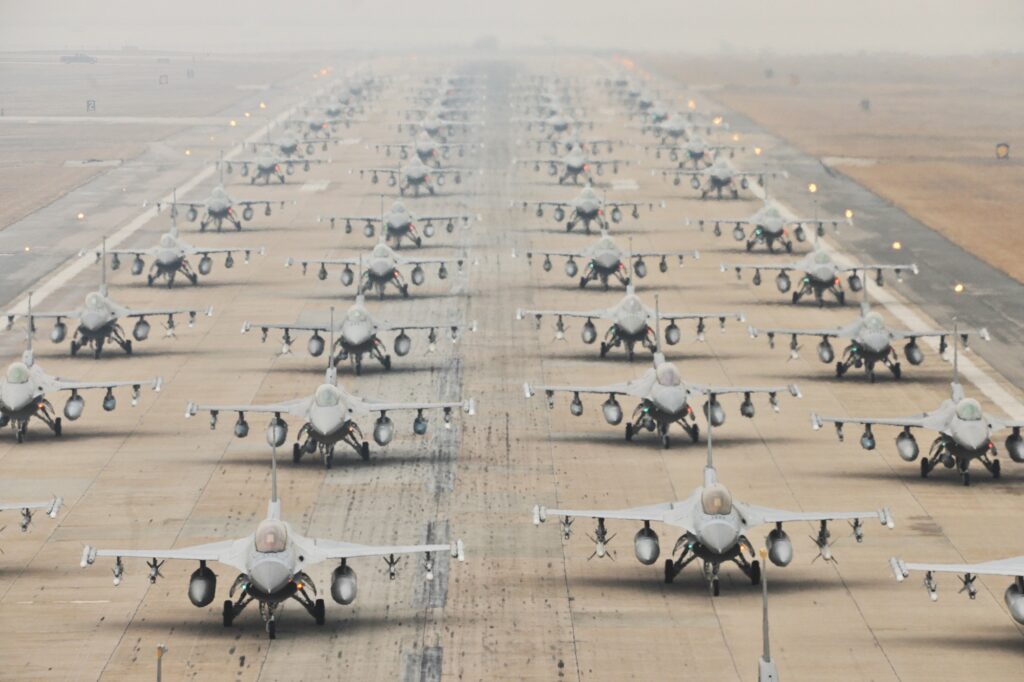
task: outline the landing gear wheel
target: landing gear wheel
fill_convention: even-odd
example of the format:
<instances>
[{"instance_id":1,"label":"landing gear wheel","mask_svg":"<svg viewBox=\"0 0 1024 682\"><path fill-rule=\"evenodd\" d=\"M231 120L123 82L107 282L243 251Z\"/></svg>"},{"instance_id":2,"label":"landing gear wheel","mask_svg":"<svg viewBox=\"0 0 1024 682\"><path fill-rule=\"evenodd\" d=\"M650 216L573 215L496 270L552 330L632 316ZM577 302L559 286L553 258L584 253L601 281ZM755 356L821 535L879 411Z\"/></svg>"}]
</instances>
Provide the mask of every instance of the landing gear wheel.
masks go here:
<instances>
[{"instance_id":1,"label":"landing gear wheel","mask_svg":"<svg viewBox=\"0 0 1024 682\"><path fill-rule=\"evenodd\" d=\"M751 565L750 579L752 585L759 585L761 580L761 566L759 560L754 560Z\"/></svg>"},{"instance_id":2,"label":"landing gear wheel","mask_svg":"<svg viewBox=\"0 0 1024 682\"><path fill-rule=\"evenodd\" d=\"M581 277L579 282L579 286L581 289L586 287L587 282L587 278L585 277Z\"/></svg>"},{"instance_id":3,"label":"landing gear wheel","mask_svg":"<svg viewBox=\"0 0 1024 682\"><path fill-rule=\"evenodd\" d=\"M572 222L567 222L565 225L566 231L568 232L572 230L574 226Z\"/></svg>"},{"instance_id":4,"label":"landing gear wheel","mask_svg":"<svg viewBox=\"0 0 1024 682\"><path fill-rule=\"evenodd\" d=\"M791 254L793 251L793 247L792 242L788 242L784 245L787 253Z\"/></svg>"},{"instance_id":5,"label":"landing gear wheel","mask_svg":"<svg viewBox=\"0 0 1024 682\"><path fill-rule=\"evenodd\" d=\"M154 277L150 275L147 275L147 286L152 286L154 279Z\"/></svg>"},{"instance_id":6,"label":"landing gear wheel","mask_svg":"<svg viewBox=\"0 0 1024 682\"><path fill-rule=\"evenodd\" d=\"M1001 468L999 460L993 460L992 462L990 471L994 479L999 479L1001 476Z\"/></svg>"},{"instance_id":7,"label":"landing gear wheel","mask_svg":"<svg viewBox=\"0 0 1024 682\"><path fill-rule=\"evenodd\" d=\"M837 299L840 305L845 305L845 292L840 291L837 295Z\"/></svg>"},{"instance_id":8,"label":"landing gear wheel","mask_svg":"<svg viewBox=\"0 0 1024 682\"><path fill-rule=\"evenodd\" d=\"M700 431L698 424L694 424L691 433L690 431L690 436L693 443L697 443L699 439L699 435Z\"/></svg>"},{"instance_id":9,"label":"landing gear wheel","mask_svg":"<svg viewBox=\"0 0 1024 682\"><path fill-rule=\"evenodd\" d=\"M268 636L268 638L272 640L276 639L276 620L269 620L266 625L266 629Z\"/></svg>"},{"instance_id":10,"label":"landing gear wheel","mask_svg":"<svg viewBox=\"0 0 1024 682\"><path fill-rule=\"evenodd\" d=\"M293 443L293 451L292 455L293 459L293 463L299 463L303 455L303 448L297 443Z\"/></svg>"},{"instance_id":11,"label":"landing gear wheel","mask_svg":"<svg viewBox=\"0 0 1024 682\"><path fill-rule=\"evenodd\" d=\"M625 426L625 441L631 441L634 435L634 427L632 423L627 423Z\"/></svg>"},{"instance_id":12,"label":"landing gear wheel","mask_svg":"<svg viewBox=\"0 0 1024 682\"><path fill-rule=\"evenodd\" d=\"M76 356L78 351L80 348L79 344L74 341L71 341L70 346L70 352L72 357Z\"/></svg>"},{"instance_id":13,"label":"landing gear wheel","mask_svg":"<svg viewBox=\"0 0 1024 682\"><path fill-rule=\"evenodd\" d=\"M897 361L892 367L892 372L895 379L898 380L901 378L901 364Z\"/></svg>"},{"instance_id":14,"label":"landing gear wheel","mask_svg":"<svg viewBox=\"0 0 1024 682\"><path fill-rule=\"evenodd\" d=\"M382 361L382 364L385 370L390 370L392 365L391 355L385 355Z\"/></svg>"},{"instance_id":15,"label":"landing gear wheel","mask_svg":"<svg viewBox=\"0 0 1024 682\"><path fill-rule=\"evenodd\" d=\"M663 449L668 449L670 445L670 441L668 433L661 434L661 442Z\"/></svg>"},{"instance_id":16,"label":"landing gear wheel","mask_svg":"<svg viewBox=\"0 0 1024 682\"><path fill-rule=\"evenodd\" d=\"M230 599L224 601L222 613L223 617L223 623L224 627L231 627L233 623L234 611L233 603Z\"/></svg>"},{"instance_id":17,"label":"landing gear wheel","mask_svg":"<svg viewBox=\"0 0 1024 682\"><path fill-rule=\"evenodd\" d=\"M101 356L102 352L102 345L99 343L97 343L94 348L94 358L98 360Z\"/></svg>"},{"instance_id":18,"label":"landing gear wheel","mask_svg":"<svg viewBox=\"0 0 1024 682\"><path fill-rule=\"evenodd\" d=\"M323 626L325 623L325 603L324 599L317 599L314 604L313 610L313 614L315 621L318 626Z\"/></svg>"},{"instance_id":19,"label":"landing gear wheel","mask_svg":"<svg viewBox=\"0 0 1024 682\"><path fill-rule=\"evenodd\" d=\"M868 376L869 382L869 383L874 384L876 380L876 378L875 373L873 369L867 369L866 372Z\"/></svg>"},{"instance_id":20,"label":"landing gear wheel","mask_svg":"<svg viewBox=\"0 0 1024 682\"><path fill-rule=\"evenodd\" d=\"M717 577L713 579L711 584L712 594L714 597L718 597L720 594L720 581Z\"/></svg>"},{"instance_id":21,"label":"landing gear wheel","mask_svg":"<svg viewBox=\"0 0 1024 682\"><path fill-rule=\"evenodd\" d=\"M20 444L24 442L25 435L25 431L24 427L20 426L15 430L16 438L16 442Z\"/></svg>"},{"instance_id":22,"label":"landing gear wheel","mask_svg":"<svg viewBox=\"0 0 1024 682\"><path fill-rule=\"evenodd\" d=\"M676 574L673 560L671 559L666 559L665 563L665 567L664 580L666 584L671 584L674 580L675 574Z\"/></svg>"},{"instance_id":23,"label":"landing gear wheel","mask_svg":"<svg viewBox=\"0 0 1024 682\"><path fill-rule=\"evenodd\" d=\"M925 458L921 460L921 477L926 478L929 474L931 469L931 465L928 459Z\"/></svg>"},{"instance_id":24,"label":"landing gear wheel","mask_svg":"<svg viewBox=\"0 0 1024 682\"><path fill-rule=\"evenodd\" d=\"M609 349L609 345L604 342L601 342L600 347L600 357L603 358L605 357Z\"/></svg>"},{"instance_id":25,"label":"landing gear wheel","mask_svg":"<svg viewBox=\"0 0 1024 682\"><path fill-rule=\"evenodd\" d=\"M793 304L797 303L800 297L800 296L798 292L794 292L792 295L792 302Z\"/></svg>"},{"instance_id":26,"label":"landing gear wheel","mask_svg":"<svg viewBox=\"0 0 1024 682\"><path fill-rule=\"evenodd\" d=\"M323 464L325 469L328 470L332 468L334 455L333 451L326 451L323 456Z\"/></svg>"},{"instance_id":27,"label":"landing gear wheel","mask_svg":"<svg viewBox=\"0 0 1024 682\"><path fill-rule=\"evenodd\" d=\"M966 471L961 472L962 482L963 486L970 486L970 472Z\"/></svg>"},{"instance_id":28,"label":"landing gear wheel","mask_svg":"<svg viewBox=\"0 0 1024 682\"><path fill-rule=\"evenodd\" d=\"M131 355L133 350L132 342L130 340L125 342L124 349L126 353L126 354Z\"/></svg>"},{"instance_id":29,"label":"landing gear wheel","mask_svg":"<svg viewBox=\"0 0 1024 682\"><path fill-rule=\"evenodd\" d=\"M370 457L369 445L367 441L362 441L360 448L360 456L363 461L368 461Z\"/></svg>"},{"instance_id":30,"label":"landing gear wheel","mask_svg":"<svg viewBox=\"0 0 1024 682\"><path fill-rule=\"evenodd\" d=\"M746 251L749 252L751 251L754 245L754 241L747 241L746 244Z\"/></svg>"},{"instance_id":31,"label":"landing gear wheel","mask_svg":"<svg viewBox=\"0 0 1024 682\"><path fill-rule=\"evenodd\" d=\"M841 377L845 374L847 367L841 362L837 362L835 370L837 377Z\"/></svg>"},{"instance_id":32,"label":"landing gear wheel","mask_svg":"<svg viewBox=\"0 0 1024 682\"><path fill-rule=\"evenodd\" d=\"M53 428L55 436L60 437L62 434L62 419L59 417L55 419ZM998 462L995 463L998 465Z\"/></svg>"},{"instance_id":33,"label":"landing gear wheel","mask_svg":"<svg viewBox=\"0 0 1024 682\"><path fill-rule=\"evenodd\" d=\"M401 293L403 297L408 298L409 296L409 292L408 285L402 285L400 288Z\"/></svg>"}]
</instances>

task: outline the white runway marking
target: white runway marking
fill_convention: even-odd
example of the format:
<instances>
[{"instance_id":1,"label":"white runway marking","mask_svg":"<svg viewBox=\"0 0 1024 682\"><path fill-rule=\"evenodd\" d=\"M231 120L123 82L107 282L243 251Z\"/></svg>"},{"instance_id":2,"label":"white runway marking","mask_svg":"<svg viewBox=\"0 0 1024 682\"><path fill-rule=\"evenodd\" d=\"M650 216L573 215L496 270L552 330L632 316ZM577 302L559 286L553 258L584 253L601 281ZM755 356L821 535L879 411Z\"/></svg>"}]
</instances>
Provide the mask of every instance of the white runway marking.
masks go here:
<instances>
[{"instance_id":1,"label":"white runway marking","mask_svg":"<svg viewBox=\"0 0 1024 682\"><path fill-rule=\"evenodd\" d=\"M111 124L137 124L160 125L197 125L223 125L228 117L169 117L119 116L89 116L0 116L0 123L55 124L76 124L88 123Z\"/></svg>"},{"instance_id":2,"label":"white runway marking","mask_svg":"<svg viewBox=\"0 0 1024 682\"><path fill-rule=\"evenodd\" d=\"M300 191L312 193L313 192L321 192L327 189L330 181L315 181L313 182L307 182L300 187Z\"/></svg>"},{"instance_id":3,"label":"white runway marking","mask_svg":"<svg viewBox=\"0 0 1024 682\"><path fill-rule=\"evenodd\" d=\"M84 255L73 259L50 278L38 284L33 290L33 298L36 304L42 303L51 295L95 262L94 253L102 248L102 244L97 244L94 248L83 250ZM223 158L229 160L244 152L251 143L264 139L270 129L291 117L300 106L297 105L279 115L227 152ZM157 215L156 202L153 205L106 239L107 248L114 248L142 227ZM217 172L215 165L210 164L186 182L176 188L179 199ZM23 297L10 307L10 314L25 314L27 310L27 295ZM174 198L171 193L158 200L159 203L170 203ZM222 119L215 119L222 123Z\"/></svg>"},{"instance_id":4,"label":"white runway marking","mask_svg":"<svg viewBox=\"0 0 1024 682\"><path fill-rule=\"evenodd\" d=\"M623 191L635 191L639 189L639 185L635 179L618 179L611 182L612 189Z\"/></svg>"}]
</instances>

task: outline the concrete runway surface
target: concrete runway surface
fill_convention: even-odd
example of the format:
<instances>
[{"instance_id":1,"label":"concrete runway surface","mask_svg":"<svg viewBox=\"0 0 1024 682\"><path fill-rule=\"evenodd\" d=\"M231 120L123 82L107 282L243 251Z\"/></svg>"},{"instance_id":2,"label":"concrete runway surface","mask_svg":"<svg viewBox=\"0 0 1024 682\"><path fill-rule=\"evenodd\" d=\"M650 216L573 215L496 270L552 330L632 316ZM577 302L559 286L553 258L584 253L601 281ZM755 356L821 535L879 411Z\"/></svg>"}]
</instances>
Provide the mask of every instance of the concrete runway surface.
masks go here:
<instances>
[{"instance_id":1,"label":"concrete runway surface","mask_svg":"<svg viewBox=\"0 0 1024 682\"><path fill-rule=\"evenodd\" d=\"M666 586L660 564L646 568L633 559L630 539L639 524L609 522L615 559L590 560L592 524L581 519L571 540L563 540L554 519L535 529L530 506L616 508L683 499L700 483L705 449L675 430L669 450L645 433L629 444L601 418L598 395L574 418L563 395L549 411L543 396L524 400L522 382L600 384L637 378L651 365L646 350L629 363L620 350L601 361L570 320L566 342L553 342L553 322L515 321L517 307L588 309L612 306L623 290L580 289L556 264L550 273L511 255L531 248L580 249L594 240L509 205L512 200L565 200L578 192L512 160L535 155L510 103L512 87L527 76L556 71L580 79L594 135L642 141L619 107L597 83L611 63L581 55L553 61L532 57L371 62L378 75L406 74L384 89L362 122L341 133L360 142L330 147L333 163L289 176L287 184L251 187L236 173L225 178L234 197L290 202L268 218L258 214L243 230L198 235L196 224L180 221L183 239L200 246L265 245L268 254L225 271L221 258L200 285L150 289L124 267L110 274L111 295L123 305L214 305L215 314L165 340L158 330L129 357L112 348L98 361L50 343L45 320L36 338L37 360L49 373L81 379L163 376L162 392L144 391L139 406L104 414L95 395L59 440L34 421L24 445L0 432L0 500L63 495L67 506L55 522L39 515L27 535L15 531L16 513L5 514L0 563L0 679L152 679L156 646L165 644L164 679L754 680L761 643L761 593L735 567L723 566L721 595L713 599L695 566ZM758 399L755 419L740 418L737 399L722 398L729 417L715 435L718 471L737 499L794 510L893 510L895 531L869 521L860 546L842 523L833 525L837 563L814 562L813 525L789 524L797 558L786 569L769 568L773 654L786 680L1010 680L1024 676L1023 630L1012 623L1001 600L1008 578L980 578L978 599L967 601L953 576L939 576L941 600L931 604L916 575L898 586L886 563L891 555L922 561L982 561L1022 553L1018 517L1024 470L1006 459L999 481L976 466L970 488L944 468L922 481L917 466L900 460L885 429L874 452L860 449L854 428L840 444L830 428L812 432L808 413L898 416L935 408L949 393L950 365L929 348L924 364L871 385L858 370L838 382L806 341L800 359L787 362L786 338L772 351L764 338L749 339L745 323L730 322L698 344L692 323L683 325L683 342L665 349L687 380L716 385L799 383L804 398L782 397L779 415ZM253 608L225 630L218 604L196 610L185 597L192 562L167 563L153 586L142 561L127 560L124 584L112 587L109 560L81 570L82 545L167 548L245 536L263 516L270 489L269 451L257 416L248 439L235 439L228 414L212 432L205 415L184 419L186 402L272 402L306 395L320 383L324 364L305 353L306 335L297 334L294 355L279 356L279 335L238 334L244 320L320 319L353 299L332 270L326 282L282 266L286 257L350 256L372 247L357 224L350 235L315 220L326 214L375 215L397 193L350 170L394 164L372 146L407 138L394 130L406 92L419 78L451 70L472 75L484 85L480 152L459 162L484 172L407 204L416 212L464 211L481 216L470 227L424 240L423 255L468 252L467 294L429 271L409 299L367 300L371 311L387 319L477 321L478 331L425 356L422 336L389 373L368 360L362 377L343 366L340 383L362 396L398 400L477 399L477 416L458 415L450 432L433 416L427 438L415 438L402 415L396 440L365 463L342 449L329 472L312 459L279 467L284 517L304 534L375 544L465 539L467 562L443 561L429 584L418 560L404 561L394 582L378 560L354 561L362 593L352 607L327 602L327 626L319 627L294 604L286 605L272 643ZM37 310L76 308L99 280L99 267L74 255L115 233L122 247L150 246L169 225L168 215L139 207L180 187L179 199L203 199L218 178L207 163L153 164L144 156L107 171L0 233L0 307L22 306L27 290L43 291ZM768 281L759 288L718 270L721 262L779 262L797 258L744 253L727 231L720 239L683 222L688 217L743 217L761 205L749 192L737 201L699 201L685 182L678 188L649 171L662 163L630 145L614 150L635 163L594 179L610 199L667 204L612 227L612 235L641 249L700 250L701 258L639 280L640 295L665 311L738 310L754 325L832 327L854 318L856 307L792 305ZM792 175L771 193L796 212L807 212L806 181L820 182L823 214L851 207L862 220L825 240L845 257L894 262L887 245L894 233L929 240L919 282L937 281L927 268L971 258L904 219L893 221L879 247L878 198L842 179L822 178L817 163L740 119L734 128ZM965 297L956 311L967 325L987 324L997 340L969 356L968 391L996 414L1021 415L1016 339L1022 313L1019 285L999 295L1006 322ZM913 279L877 291L889 322L947 325L952 311ZM163 142L176 148L201 144L210 131L190 125ZM24 346L20 326L0 336L2 356L12 362ZM322 83L282 84L295 107ZM321 591L329 590L331 564L311 573ZM214 565L222 595L235 575ZM676 539L662 532L663 550Z\"/></svg>"}]
</instances>

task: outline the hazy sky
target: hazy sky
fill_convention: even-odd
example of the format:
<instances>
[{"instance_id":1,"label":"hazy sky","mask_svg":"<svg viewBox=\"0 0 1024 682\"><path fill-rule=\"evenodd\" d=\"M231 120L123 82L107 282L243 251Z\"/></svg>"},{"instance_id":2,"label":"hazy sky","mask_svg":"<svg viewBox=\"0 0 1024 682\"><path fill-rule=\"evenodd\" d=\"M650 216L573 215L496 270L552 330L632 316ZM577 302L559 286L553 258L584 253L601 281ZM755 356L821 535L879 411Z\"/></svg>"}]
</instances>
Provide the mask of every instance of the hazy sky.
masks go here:
<instances>
[{"instance_id":1,"label":"hazy sky","mask_svg":"<svg viewBox=\"0 0 1024 682\"><path fill-rule=\"evenodd\" d=\"M151 49L208 50L338 48L417 48L469 43L483 35L494 35L506 46L556 45L624 49L638 48L704 52L723 50L797 52L903 51L937 53L1024 50L1024 0L593 0L256 0L166 0L159 3L137 0L0 0L0 49L103 49L129 44Z\"/></svg>"}]
</instances>

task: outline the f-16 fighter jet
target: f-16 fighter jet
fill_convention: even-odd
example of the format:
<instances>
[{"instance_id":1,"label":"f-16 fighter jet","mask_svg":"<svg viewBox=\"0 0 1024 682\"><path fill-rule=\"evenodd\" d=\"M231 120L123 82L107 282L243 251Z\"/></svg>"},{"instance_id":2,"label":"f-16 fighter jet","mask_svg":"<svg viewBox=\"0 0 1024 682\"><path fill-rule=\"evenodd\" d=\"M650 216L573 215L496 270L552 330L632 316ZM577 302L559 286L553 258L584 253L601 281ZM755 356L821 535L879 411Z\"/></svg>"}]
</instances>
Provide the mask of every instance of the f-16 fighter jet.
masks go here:
<instances>
[{"instance_id":1,"label":"f-16 fighter jet","mask_svg":"<svg viewBox=\"0 0 1024 682\"><path fill-rule=\"evenodd\" d=\"M609 283L612 278L616 279L624 286L629 286L633 281L629 270L639 278L644 278L647 274L647 265L643 258L659 259L659 270L663 273L668 272L668 259L677 257L680 268L683 264L686 256L699 260L699 252L635 251L632 246L627 250L620 249L615 242L606 232L602 230L602 236L596 243L580 251L569 251L529 250L524 254L531 265L534 255L543 256L543 268L547 273L553 268L551 257L565 258L565 274L573 279L579 272L579 262L584 264L584 271L579 281L580 288L584 288L589 282L600 281L606 291L609 287Z\"/></svg>"},{"instance_id":2,"label":"f-16 fighter jet","mask_svg":"<svg viewBox=\"0 0 1024 682\"><path fill-rule=\"evenodd\" d=\"M921 452L911 429L925 429L936 433L927 457L921 459L921 477L925 477L940 464L949 469L956 469L964 486L970 485L969 465L975 460L981 462L995 479L1001 477L1001 468L995 441L995 434L1006 429L1012 430L1005 442L1007 452L1014 462L1024 464L1024 438L1020 434L1024 421L1008 420L985 413L976 399L968 398L958 379L958 350L959 330L953 333L955 342L951 397L933 411L907 417L884 418L864 417L830 417L811 413L812 428L818 430L826 423L834 423L839 441L844 440L843 425L849 423L863 425L864 429L860 439L861 448L872 451L876 445L873 426L890 426L902 429L895 440L897 452L904 461L914 462Z\"/></svg>"},{"instance_id":3,"label":"f-16 fighter jet","mask_svg":"<svg viewBox=\"0 0 1024 682\"><path fill-rule=\"evenodd\" d=\"M453 411L459 409L471 415L475 414L474 400L430 402L381 402L364 399L346 391L337 381L333 360L328 367L324 382L310 395L278 403L246 405L208 405L189 402L185 417L191 417L202 411L211 414L211 429L216 428L219 412L237 412L238 417L234 427L235 436L242 439L249 434L249 425L245 418L246 413L269 413L273 415L267 427L266 436L268 444L274 448L282 446L287 439L288 425L282 416L288 416L302 420L303 426L299 429L292 451L294 462L298 463L305 454L319 453L325 468L331 468L337 444L343 443L351 447L364 461L370 458L369 442L365 441L358 421L378 413L373 430L374 441L382 448L392 441L396 427L387 413L416 411L412 429L419 437L426 433L428 425L424 412L428 410L443 410L445 428L450 428Z\"/></svg>"},{"instance_id":4,"label":"f-16 fighter jet","mask_svg":"<svg viewBox=\"0 0 1024 682\"><path fill-rule=\"evenodd\" d=\"M119 270L122 256L132 257L131 274L137 276L142 275L145 268L145 257L152 260L147 277L147 285L151 286L162 278L166 278L166 287L171 288L178 274L184 275L193 285L198 284L200 275L209 275L213 266L212 254L227 254L223 265L229 269L235 265L234 254L240 252L244 254L244 263L248 264L252 253L264 255L265 247L201 248L192 246L181 239L175 225L170 230L161 236L157 246L141 249L114 249L106 250L106 255L110 257L111 270ZM194 269L188 257L198 257L198 261ZM103 258L104 250L96 250L97 261Z\"/></svg>"},{"instance_id":5,"label":"f-16 fighter jet","mask_svg":"<svg viewBox=\"0 0 1024 682\"><path fill-rule=\"evenodd\" d=\"M550 509L537 504L532 511L535 526L545 522L549 516L561 517L560 526L565 541L571 538L573 522L578 518L596 519L597 525L593 536L588 536L595 548L590 558L614 557L609 545L616 535L608 535L606 520L626 521L644 524L634 537L634 554L643 565L654 565L661 555L659 537L651 523L681 529L682 533L664 564L664 581L671 584L685 567L698 560L703 564L702 573L715 597L720 593L720 569L723 564L733 562L754 585L761 583L761 567L748 534L758 526L774 526L765 539L768 558L776 566L784 567L790 564L794 555L793 543L784 529L784 524L818 523L817 537L812 537L819 556L826 562L835 561L832 551L833 540L828 522L849 521L858 544L863 540L863 519L876 519L887 528L894 528L894 519L889 509L884 507L875 511L847 512L796 512L754 505L738 500L720 480L713 462L709 430L708 454L702 483L687 499L619 510Z\"/></svg>"},{"instance_id":6,"label":"f-16 fighter jet","mask_svg":"<svg viewBox=\"0 0 1024 682\"><path fill-rule=\"evenodd\" d=\"M751 180L755 180L759 186L764 186L765 179L771 177L785 176L784 172L767 171L763 170L755 171L739 171L728 160L718 158L710 166L697 170L689 170L681 168L661 169L662 176L673 176L673 184L678 186L684 177L689 177L692 188L701 192L701 199L705 199L710 195L714 195L718 199L723 199L723 191L728 191L732 199L738 199L740 190L747 190Z\"/></svg>"},{"instance_id":7,"label":"f-16 fighter jet","mask_svg":"<svg viewBox=\"0 0 1024 682\"><path fill-rule=\"evenodd\" d=\"M253 327L260 328L264 343L270 329L283 330L281 354L290 354L293 341L292 331L307 331L312 333L306 347L311 356L318 357L323 354L325 347L324 334L330 338L330 350L335 368L341 361L350 360L356 374L361 374L364 354L379 361L386 371L392 368L392 359L381 336L387 333L395 334L393 346L395 354L400 357L408 355L412 347L412 340L406 331L427 331L427 354L436 352L439 331L447 330L452 342L456 343L468 327L461 324L428 324L397 321L386 321L373 317L367 309L364 296L359 294L354 303L339 321L335 320L333 307L329 323L265 323L245 321L241 333L248 333ZM468 328L475 331L475 323Z\"/></svg>"},{"instance_id":8,"label":"f-16 fighter jet","mask_svg":"<svg viewBox=\"0 0 1024 682\"><path fill-rule=\"evenodd\" d=\"M287 268L298 262L305 275L310 264L318 265L317 275L320 280L325 280L328 274L327 265L342 265L341 282L343 286L351 286L357 278L353 267L363 270L359 276L358 293L365 293L376 289L382 300L389 285L393 285L404 297L409 297L409 288L402 270L406 268L411 268L408 279L416 286L422 285L427 277L423 265L438 265L437 277L442 280L447 279L449 274L448 265L455 264L460 275L463 271L464 257L427 257L407 258L399 255L385 243L379 242L369 254L355 258L321 259L299 260L288 258L285 264Z\"/></svg>"},{"instance_id":9,"label":"f-16 fighter jet","mask_svg":"<svg viewBox=\"0 0 1024 682\"><path fill-rule=\"evenodd\" d=\"M433 580L435 554L450 552L454 559L464 560L464 543L392 546L371 546L320 538L304 537L281 518L281 501L278 497L276 455L272 460L272 488L266 516L255 528L255 532L242 538L174 549L107 549L85 546L80 564L84 569L101 557L114 557L114 585L118 587L124 576L123 558L148 559L149 581L154 584L163 575L160 570L165 561L198 561L199 565L189 578L188 597L193 606L203 608L212 603L216 595L217 576L207 564L215 562L240 572L230 588L222 609L223 625L228 628L249 604L256 602L270 640L276 638L277 608L293 599L321 626L326 622L325 600L317 597L316 585L306 571L323 562L338 562L331 575L331 596L339 604L350 605L357 596L356 574L348 562L362 558L382 557L387 565L389 578L394 580L401 555L423 554L425 558L423 566L427 580Z\"/></svg>"},{"instance_id":10,"label":"f-16 fighter jet","mask_svg":"<svg viewBox=\"0 0 1024 682\"><path fill-rule=\"evenodd\" d=\"M795 263L782 265L742 264L723 264L719 267L723 273L733 268L739 280L743 269L754 270L752 281L755 286L760 286L762 280L761 271L778 271L775 282L780 293L788 293L792 287L792 281L788 273L791 271L804 273L800 281L799 288L792 292L792 303L797 303L803 296L812 294L819 306L824 306L824 294L829 291L840 305L845 304L845 292L842 287L841 276L848 275L848 283L852 291L857 292L862 290L864 286L860 271L875 270L875 282L880 286L884 285L883 271L893 271L898 281L902 281L902 272L907 271L918 274L917 264L886 265L880 264L859 264L847 267L842 267L836 264L831 254L818 244L814 250Z\"/></svg>"},{"instance_id":11,"label":"f-16 fighter jet","mask_svg":"<svg viewBox=\"0 0 1024 682\"><path fill-rule=\"evenodd\" d=\"M524 211L530 206L535 206L537 217L543 217L545 207L553 207L553 216L556 222L560 223L568 217L565 223L566 231L571 231L581 222L585 232L589 234L593 223L604 232L610 228L609 217L615 225L622 221L624 208L631 209L630 215L635 220L640 218L639 208L642 204L638 202L629 202L607 201L588 184L575 199L564 201L521 201ZM647 203L648 209L653 211L654 203Z\"/></svg>"},{"instance_id":12,"label":"f-16 fighter jet","mask_svg":"<svg viewBox=\"0 0 1024 682\"><path fill-rule=\"evenodd\" d=\"M419 196L422 189L432 195L436 194L437 188L443 186L450 175L456 185L462 182L463 175L470 175L475 171L459 168L433 168L422 162L419 158L415 156L406 165L399 168L367 168L358 170L361 178L368 172L373 185L379 183L381 174L386 176L386 181L389 187L398 187L400 195L404 196L408 192L412 192L414 196Z\"/></svg>"},{"instance_id":13,"label":"f-16 fighter jet","mask_svg":"<svg viewBox=\"0 0 1024 682\"><path fill-rule=\"evenodd\" d=\"M647 348L654 354L659 353L657 327L661 320L670 321L665 333L666 344L675 345L681 341L682 333L676 322L680 320L697 320L696 340L703 341L705 337L705 320L717 318L723 331L726 319L744 320L742 313L722 312L678 313L661 313L644 305L636 294L632 285L627 285L626 295L612 308L586 311L546 310L517 309L516 319L534 318L539 329L542 317L556 317L555 340L565 340L565 317L587 319L580 332L583 343L590 344L597 340L598 332L594 320L609 322L610 326L600 345L600 357L604 358L613 348L624 347L629 359L633 361L636 344Z\"/></svg>"},{"instance_id":14,"label":"f-16 fighter jet","mask_svg":"<svg viewBox=\"0 0 1024 682\"><path fill-rule=\"evenodd\" d=\"M408 210L403 202L395 201L387 212L379 216L318 216L318 221L329 220L331 227L335 227L336 222L343 221L345 233L351 233L353 228L352 223L364 223L364 235L371 238L375 235L377 224L384 228L384 237L386 242L394 241L394 248L401 248L402 239L408 239L418 247L422 246L422 238L416 228L417 223L422 226L423 236L430 238L436 233L434 223L444 223L446 231L451 234L454 230L456 222L461 222L467 229L471 218L469 214L421 215L414 214Z\"/></svg>"},{"instance_id":15,"label":"f-16 fighter jet","mask_svg":"<svg viewBox=\"0 0 1024 682\"><path fill-rule=\"evenodd\" d=\"M21 443L26 438L29 421L35 418L47 425L57 437L62 434L62 418L57 416L53 406L46 395L69 390L70 395L64 407L63 414L69 421L75 421L82 415L85 403L80 391L101 389L106 391L102 404L105 411L113 411L118 403L112 389L128 386L132 387L131 402L133 406L137 403L142 385L150 384L155 391L159 391L162 383L160 378L140 380L98 381L85 382L69 380L47 374L34 360L32 349L32 332L28 330L28 347L19 360L10 364L4 376L0 378L0 428L9 425L14 432L17 442ZM31 315L31 301L28 308Z\"/></svg>"},{"instance_id":16,"label":"f-16 fighter jet","mask_svg":"<svg viewBox=\"0 0 1024 682\"><path fill-rule=\"evenodd\" d=\"M795 397L801 397L797 385L770 387L739 386L713 387L685 382L675 365L668 362L660 351L655 351L653 365L641 377L622 383L599 386L546 385L542 386L524 385L526 397L530 398L538 391L544 391L550 408L554 408L554 393L559 392L573 393L569 411L575 416L582 416L583 406L580 393L605 394L608 398L602 405L602 414L609 425L616 426L623 421L623 410L616 397L621 395L638 399L632 418L625 424L625 440L630 441L644 430L658 433L663 448L669 447L669 427L677 423L695 443L699 438L699 427L692 402L704 398L703 411L710 424L717 427L725 422L726 414L718 399L720 395L741 393L745 396L739 410L744 417L753 418L756 409L750 397L756 393L767 393L773 410L778 411L778 393L786 392Z\"/></svg>"},{"instance_id":17,"label":"f-16 fighter jet","mask_svg":"<svg viewBox=\"0 0 1024 682\"><path fill-rule=\"evenodd\" d=\"M721 236L723 226L733 225L732 236L738 242L746 241L746 250L751 251L756 245L764 245L769 252L773 252L777 243L781 245L788 254L793 252L793 242L790 234L799 242L805 242L808 236L807 231L813 229L817 237L824 236L825 226L830 224L836 231L842 221L852 225L853 212L848 210L845 219L834 219L822 218L789 220L782 216L777 206L766 202L763 207L749 217L737 220L729 219L699 219L695 221L702 231L707 224L712 225L714 236Z\"/></svg>"},{"instance_id":18,"label":"f-16 fighter jet","mask_svg":"<svg viewBox=\"0 0 1024 682\"><path fill-rule=\"evenodd\" d=\"M106 283L106 269L105 258L101 255L103 275L99 289L86 295L84 307L76 310L60 312L40 312L28 311L27 316L11 312L6 313L8 330L17 317L27 317L30 330L35 330L35 320L41 318L55 319L55 323L50 335L51 341L56 344L62 342L66 337L68 329L65 319L77 320L77 325L70 343L70 352L73 357L82 349L91 346L97 359L101 356L104 345L108 343L116 343L129 355L133 351L132 341L127 339L123 329L119 323L121 319L132 318L137 319L131 334L135 341L142 342L148 338L151 326L146 317L167 316L165 337L175 337L175 315L188 315L188 327L193 327L196 318L201 312L210 317L213 311L212 307L204 309L190 308L156 308L134 309L119 305L108 294Z\"/></svg>"}]
</instances>

